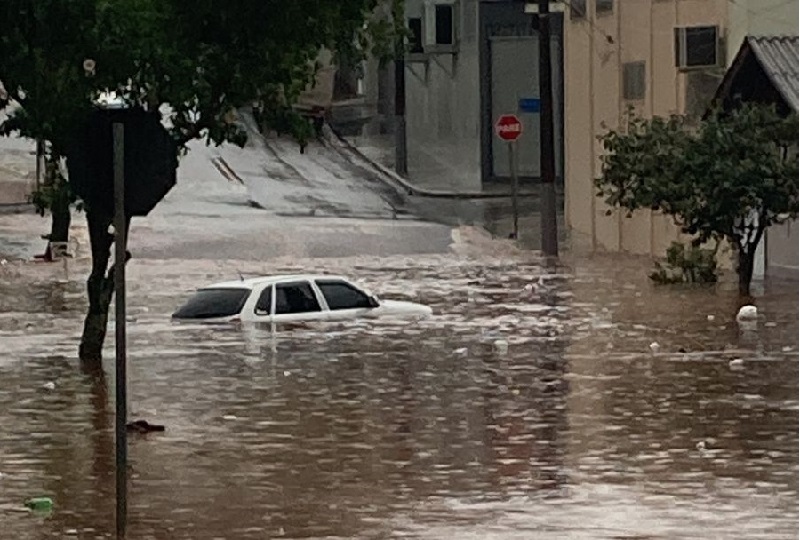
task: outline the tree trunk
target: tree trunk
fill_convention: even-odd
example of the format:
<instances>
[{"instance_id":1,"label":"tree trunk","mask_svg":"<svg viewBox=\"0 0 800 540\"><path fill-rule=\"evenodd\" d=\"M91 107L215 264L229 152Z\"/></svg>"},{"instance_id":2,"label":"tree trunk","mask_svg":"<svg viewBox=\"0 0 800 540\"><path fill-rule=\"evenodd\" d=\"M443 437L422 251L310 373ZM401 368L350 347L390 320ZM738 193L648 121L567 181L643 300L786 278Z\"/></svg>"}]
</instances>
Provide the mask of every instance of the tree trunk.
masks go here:
<instances>
[{"instance_id":1,"label":"tree trunk","mask_svg":"<svg viewBox=\"0 0 800 540\"><path fill-rule=\"evenodd\" d=\"M744 246L738 243L738 263L737 272L739 280L739 291L741 295L749 296L754 269L755 255L765 231L765 226L763 225L766 221L761 212L758 223L753 239L746 235Z\"/></svg>"},{"instance_id":2,"label":"tree trunk","mask_svg":"<svg viewBox=\"0 0 800 540\"><path fill-rule=\"evenodd\" d=\"M740 294L745 296L749 295L754 267L754 261L755 249L750 249L750 246L738 248L738 263L737 270Z\"/></svg>"},{"instance_id":3,"label":"tree trunk","mask_svg":"<svg viewBox=\"0 0 800 540\"><path fill-rule=\"evenodd\" d=\"M44 179L44 188L49 194L49 208L51 215L51 227L49 235L45 237L48 241L44 259L49 261L66 253L66 244L69 239L69 229L71 224L70 199L70 191L65 179L61 173L59 156L53 154L45 156ZM54 243L59 246L54 248ZM54 249L58 251L54 254Z\"/></svg>"},{"instance_id":4,"label":"tree trunk","mask_svg":"<svg viewBox=\"0 0 800 540\"><path fill-rule=\"evenodd\" d=\"M114 241L114 235L107 232L112 222L111 217L89 211L87 215L87 219L92 253L92 271L87 281L87 291L89 302L89 306L84 325L79 352L79 359L91 366L99 366L102 360L102 349L107 331L109 309L115 287L113 266L106 272L111 254L111 247ZM130 258L130 254L126 251L126 261ZM126 223L126 230L129 225L129 219Z\"/></svg>"},{"instance_id":5,"label":"tree trunk","mask_svg":"<svg viewBox=\"0 0 800 540\"><path fill-rule=\"evenodd\" d=\"M69 197L66 187L59 186L59 190L53 200L51 211L52 216L51 229L49 239L51 243L56 242L66 243L69 239L69 230L71 222L70 204Z\"/></svg>"}]
</instances>

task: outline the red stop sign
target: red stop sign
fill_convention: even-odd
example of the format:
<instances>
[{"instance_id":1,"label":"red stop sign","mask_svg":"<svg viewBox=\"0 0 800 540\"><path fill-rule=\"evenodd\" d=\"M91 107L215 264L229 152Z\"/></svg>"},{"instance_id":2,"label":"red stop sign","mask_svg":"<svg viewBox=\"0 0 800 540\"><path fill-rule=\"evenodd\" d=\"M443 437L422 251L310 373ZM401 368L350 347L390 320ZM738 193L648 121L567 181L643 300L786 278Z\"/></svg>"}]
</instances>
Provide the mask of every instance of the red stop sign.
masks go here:
<instances>
[{"instance_id":1,"label":"red stop sign","mask_svg":"<svg viewBox=\"0 0 800 540\"><path fill-rule=\"evenodd\" d=\"M521 121L516 115L510 114L504 114L499 117L495 125L495 130L498 137L506 141L514 141L521 136L523 130Z\"/></svg>"}]
</instances>

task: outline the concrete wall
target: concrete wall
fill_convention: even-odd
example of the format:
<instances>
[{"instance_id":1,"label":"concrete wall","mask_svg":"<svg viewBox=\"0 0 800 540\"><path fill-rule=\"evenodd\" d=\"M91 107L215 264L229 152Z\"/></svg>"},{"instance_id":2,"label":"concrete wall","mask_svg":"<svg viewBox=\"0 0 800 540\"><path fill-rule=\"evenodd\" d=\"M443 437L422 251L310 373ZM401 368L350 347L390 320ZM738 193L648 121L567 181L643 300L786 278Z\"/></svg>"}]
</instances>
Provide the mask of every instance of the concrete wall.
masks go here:
<instances>
[{"instance_id":1,"label":"concrete wall","mask_svg":"<svg viewBox=\"0 0 800 540\"><path fill-rule=\"evenodd\" d=\"M475 0L454 0L457 43L456 52L427 52L406 58L406 122L409 176L417 183L441 189L479 190L486 181L509 182L507 147L497 142L492 127L499 113L518 113L526 128L517 146L521 183L538 181L539 160L538 114L518 111L519 98L538 98L538 21L535 14L525 11L525 2L514 0L494 2ZM557 176L562 177L562 58L561 14L552 16L552 69L556 128L555 137ZM433 6L435 0L406 0L406 18L424 18L426 5Z\"/></svg>"},{"instance_id":2,"label":"concrete wall","mask_svg":"<svg viewBox=\"0 0 800 540\"><path fill-rule=\"evenodd\" d=\"M671 218L649 211L639 211L629 218L616 210L606 216L608 208L602 200L595 197L593 179L599 176L602 145L596 138L608 130L619 128L628 105L645 116L686 112L687 92L695 87L699 73L680 72L675 66L674 47L674 27L717 24L723 34L727 23L727 0L655 0L617 1L612 13L596 15L593 0L587 0L587 20L565 20L565 160L566 164L565 209L567 224L580 238L584 238L596 249L662 256L670 242L682 238ZM645 61L646 85L644 100L624 101L622 91L622 67L625 62ZM721 77L723 70L706 70L708 77Z\"/></svg>"},{"instance_id":3,"label":"concrete wall","mask_svg":"<svg viewBox=\"0 0 800 540\"><path fill-rule=\"evenodd\" d=\"M800 0L738 0L729 4L729 18L727 46L727 58L728 64L732 61L739 49L746 35L798 35L798 8Z\"/></svg>"},{"instance_id":4,"label":"concrete wall","mask_svg":"<svg viewBox=\"0 0 800 540\"><path fill-rule=\"evenodd\" d=\"M478 34L478 0L461 0L456 11L458 49L456 53L427 54L416 61L408 59L406 65L406 114L409 176L418 182L438 187L468 190L479 189L481 184L480 103ZM406 0L406 17L422 17L424 0Z\"/></svg>"},{"instance_id":5,"label":"concrete wall","mask_svg":"<svg viewBox=\"0 0 800 540\"><path fill-rule=\"evenodd\" d=\"M800 235L798 235L798 221L790 221L784 224L771 226L766 232L765 253L766 263L766 274L770 276L798 278L798 246L800 242Z\"/></svg>"}]
</instances>

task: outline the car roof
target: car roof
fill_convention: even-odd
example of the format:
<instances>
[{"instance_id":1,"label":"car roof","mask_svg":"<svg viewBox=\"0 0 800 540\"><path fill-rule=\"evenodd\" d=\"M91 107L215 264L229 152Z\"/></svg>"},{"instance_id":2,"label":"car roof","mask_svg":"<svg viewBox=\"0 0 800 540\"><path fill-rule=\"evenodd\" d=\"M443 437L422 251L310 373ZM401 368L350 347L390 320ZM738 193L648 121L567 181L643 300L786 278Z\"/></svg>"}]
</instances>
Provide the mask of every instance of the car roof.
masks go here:
<instances>
[{"instance_id":1,"label":"car roof","mask_svg":"<svg viewBox=\"0 0 800 540\"><path fill-rule=\"evenodd\" d=\"M276 275L249 278L233 281L219 282L200 288L202 289L232 288L243 289L252 289L259 285L285 282L304 281L323 279L343 280L341 281L351 282L345 277L337 275L323 274L280 274Z\"/></svg>"}]
</instances>

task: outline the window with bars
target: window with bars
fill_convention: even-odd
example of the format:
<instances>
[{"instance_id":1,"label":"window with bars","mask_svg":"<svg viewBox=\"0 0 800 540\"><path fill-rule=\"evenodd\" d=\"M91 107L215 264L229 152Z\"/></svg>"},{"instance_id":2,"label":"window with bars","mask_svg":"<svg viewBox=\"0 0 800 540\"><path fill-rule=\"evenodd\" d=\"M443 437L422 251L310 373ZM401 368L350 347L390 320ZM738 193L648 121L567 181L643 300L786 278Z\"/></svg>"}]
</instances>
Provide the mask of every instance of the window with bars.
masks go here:
<instances>
[{"instance_id":1,"label":"window with bars","mask_svg":"<svg viewBox=\"0 0 800 540\"><path fill-rule=\"evenodd\" d=\"M676 67L683 68L714 67L720 65L719 56L718 28L714 26L697 26L695 27L683 27L675 28L675 43Z\"/></svg>"},{"instance_id":2,"label":"window with bars","mask_svg":"<svg viewBox=\"0 0 800 540\"><path fill-rule=\"evenodd\" d=\"M418 17L415 18L409 18L408 20L409 38L408 36L409 44L408 52L414 54L424 53L423 39L422 19Z\"/></svg>"},{"instance_id":3,"label":"window with bars","mask_svg":"<svg viewBox=\"0 0 800 540\"><path fill-rule=\"evenodd\" d=\"M595 0L595 10L597 15L600 16L613 13L614 5L614 0Z\"/></svg>"},{"instance_id":4,"label":"window with bars","mask_svg":"<svg viewBox=\"0 0 800 540\"><path fill-rule=\"evenodd\" d=\"M418 59L421 55L426 56L430 54L451 53L457 52L459 35L458 28L458 0L425 0L422 6L420 16L411 17L406 20L409 32L409 44L408 51L413 57Z\"/></svg>"},{"instance_id":5,"label":"window with bars","mask_svg":"<svg viewBox=\"0 0 800 540\"><path fill-rule=\"evenodd\" d=\"M623 99L632 101L637 100L644 100L646 92L646 65L644 61L636 61L623 64Z\"/></svg>"},{"instance_id":6,"label":"window with bars","mask_svg":"<svg viewBox=\"0 0 800 540\"><path fill-rule=\"evenodd\" d=\"M457 0L428 0L424 7L424 27L425 39L424 44L425 52L440 53L454 52L457 47Z\"/></svg>"},{"instance_id":7,"label":"window with bars","mask_svg":"<svg viewBox=\"0 0 800 540\"><path fill-rule=\"evenodd\" d=\"M570 16L571 20L581 20L586 18L586 0L569 0Z\"/></svg>"}]
</instances>

